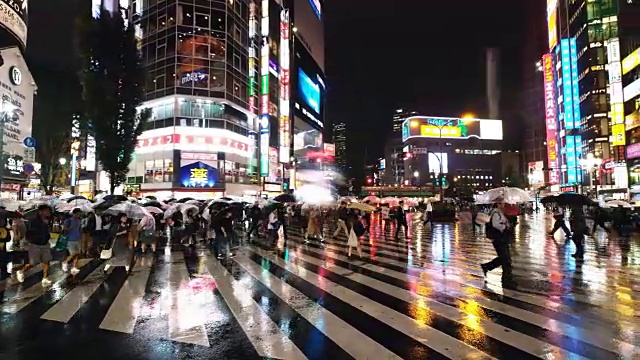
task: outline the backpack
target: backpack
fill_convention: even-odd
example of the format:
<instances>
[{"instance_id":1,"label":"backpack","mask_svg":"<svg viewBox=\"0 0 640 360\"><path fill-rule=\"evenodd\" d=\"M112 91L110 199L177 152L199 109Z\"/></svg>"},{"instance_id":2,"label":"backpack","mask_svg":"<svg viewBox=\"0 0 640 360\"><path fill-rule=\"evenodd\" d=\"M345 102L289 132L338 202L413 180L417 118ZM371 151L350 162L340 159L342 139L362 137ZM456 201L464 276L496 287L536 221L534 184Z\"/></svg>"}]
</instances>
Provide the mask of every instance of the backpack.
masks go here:
<instances>
[{"instance_id":1,"label":"backpack","mask_svg":"<svg viewBox=\"0 0 640 360\"><path fill-rule=\"evenodd\" d=\"M495 213L495 211L490 214L490 216L489 220L485 225L485 233L487 238L492 240L496 240L502 237L502 232L493 226L492 223L493 216Z\"/></svg>"},{"instance_id":2,"label":"backpack","mask_svg":"<svg viewBox=\"0 0 640 360\"><path fill-rule=\"evenodd\" d=\"M365 233L365 228L361 222L360 221L356 221L353 226L354 233L355 233L357 237L360 237L364 235Z\"/></svg>"}]
</instances>

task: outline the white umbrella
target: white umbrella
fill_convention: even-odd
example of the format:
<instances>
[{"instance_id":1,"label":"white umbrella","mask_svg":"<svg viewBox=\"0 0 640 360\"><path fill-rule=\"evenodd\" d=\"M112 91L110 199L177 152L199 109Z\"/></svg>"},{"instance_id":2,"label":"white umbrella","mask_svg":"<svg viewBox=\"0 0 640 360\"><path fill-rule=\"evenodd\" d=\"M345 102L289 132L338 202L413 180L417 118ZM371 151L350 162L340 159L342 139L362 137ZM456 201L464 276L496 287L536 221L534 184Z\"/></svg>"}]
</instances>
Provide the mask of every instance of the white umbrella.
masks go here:
<instances>
[{"instance_id":1,"label":"white umbrella","mask_svg":"<svg viewBox=\"0 0 640 360\"><path fill-rule=\"evenodd\" d=\"M380 203L380 198L376 196L367 196L361 201L363 202L367 202L375 204Z\"/></svg>"},{"instance_id":2,"label":"white umbrella","mask_svg":"<svg viewBox=\"0 0 640 360\"><path fill-rule=\"evenodd\" d=\"M80 209L82 212L87 213L93 211L93 209L91 205L91 203L86 203L78 205L71 203L60 203L55 205L55 211L62 213L71 212L75 209Z\"/></svg>"},{"instance_id":3,"label":"white umbrella","mask_svg":"<svg viewBox=\"0 0 640 360\"><path fill-rule=\"evenodd\" d=\"M145 206L144 208L150 213L155 215L156 214L160 214L164 213L164 210L161 209L153 206Z\"/></svg>"},{"instance_id":4,"label":"white umbrella","mask_svg":"<svg viewBox=\"0 0 640 360\"><path fill-rule=\"evenodd\" d=\"M173 204L170 208L166 210L164 215L164 219L166 219L170 217L175 213L178 211L182 212L185 216L190 210L196 212L197 214L200 210L198 206L192 204L180 203L176 203L178 204Z\"/></svg>"},{"instance_id":5,"label":"white umbrella","mask_svg":"<svg viewBox=\"0 0 640 360\"><path fill-rule=\"evenodd\" d=\"M106 214L117 215L121 213L125 213L128 218L135 219L142 219L147 216L153 217L152 215L148 210L143 207L139 205L126 202L122 202L111 207L104 211Z\"/></svg>"},{"instance_id":6,"label":"white umbrella","mask_svg":"<svg viewBox=\"0 0 640 360\"><path fill-rule=\"evenodd\" d=\"M23 203L17 200L9 199L1 199L0 202L0 206L1 206L7 209L5 210L12 211L17 211Z\"/></svg>"},{"instance_id":7,"label":"white umbrella","mask_svg":"<svg viewBox=\"0 0 640 360\"><path fill-rule=\"evenodd\" d=\"M505 203L514 204L532 201L531 196L524 190L519 188L511 187L502 187L498 188L492 189L483 194L478 196L478 204L485 204L494 203L498 199L503 199Z\"/></svg>"},{"instance_id":8,"label":"white umbrella","mask_svg":"<svg viewBox=\"0 0 640 360\"><path fill-rule=\"evenodd\" d=\"M620 200L612 200L606 202L603 207L608 208L614 208L619 207L628 208L632 208L634 207L630 204L624 201Z\"/></svg>"}]
</instances>

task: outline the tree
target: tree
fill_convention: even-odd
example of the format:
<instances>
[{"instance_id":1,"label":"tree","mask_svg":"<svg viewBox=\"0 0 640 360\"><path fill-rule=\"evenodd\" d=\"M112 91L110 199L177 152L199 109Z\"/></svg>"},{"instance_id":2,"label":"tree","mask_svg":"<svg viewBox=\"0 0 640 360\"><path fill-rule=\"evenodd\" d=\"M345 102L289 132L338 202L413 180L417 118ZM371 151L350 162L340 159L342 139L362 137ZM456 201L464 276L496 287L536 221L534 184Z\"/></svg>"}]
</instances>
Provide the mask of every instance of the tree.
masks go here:
<instances>
[{"instance_id":1,"label":"tree","mask_svg":"<svg viewBox=\"0 0 640 360\"><path fill-rule=\"evenodd\" d=\"M129 167L138 139L151 115L150 109L138 110L142 103L144 94L145 74L133 26L125 26L125 22L119 14L113 15L104 9L96 20L89 15L80 19L78 30L78 54L80 62L80 81L82 85L84 105L84 126L86 131L96 139L96 158L110 178L110 192L113 193L115 188L125 182Z\"/></svg>"},{"instance_id":2,"label":"tree","mask_svg":"<svg viewBox=\"0 0 640 360\"><path fill-rule=\"evenodd\" d=\"M53 194L54 188L60 186L64 186L68 171L60 162L60 158L68 156L71 144L70 137L73 116L80 111L81 91L76 74L59 71L46 67L38 66L38 64L31 64L31 68L35 78L38 79L38 92L34 101L33 130L32 134L36 141L36 161L41 165L40 170L37 174L44 191L47 195Z\"/></svg>"}]
</instances>

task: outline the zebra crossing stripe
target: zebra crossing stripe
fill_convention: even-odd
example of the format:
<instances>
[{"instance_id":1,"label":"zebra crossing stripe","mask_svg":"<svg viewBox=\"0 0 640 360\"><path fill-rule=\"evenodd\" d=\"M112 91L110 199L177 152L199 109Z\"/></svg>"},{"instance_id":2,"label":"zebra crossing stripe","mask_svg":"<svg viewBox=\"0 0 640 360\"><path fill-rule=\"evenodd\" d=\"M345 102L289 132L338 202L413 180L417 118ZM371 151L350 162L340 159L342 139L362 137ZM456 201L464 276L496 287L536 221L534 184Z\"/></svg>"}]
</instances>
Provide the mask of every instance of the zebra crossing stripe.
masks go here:
<instances>
[{"instance_id":1,"label":"zebra crossing stripe","mask_svg":"<svg viewBox=\"0 0 640 360\"><path fill-rule=\"evenodd\" d=\"M134 330L140 311L143 296L145 295L145 288L150 275L153 258L147 257L141 257L136 263L133 269L132 274L124 283L99 326L100 329L124 333L132 334Z\"/></svg>"},{"instance_id":2,"label":"zebra crossing stripe","mask_svg":"<svg viewBox=\"0 0 640 360\"><path fill-rule=\"evenodd\" d=\"M423 325L408 317L399 314L387 307L346 287L344 287L305 268L294 265L287 268L288 264L279 258L271 256L261 249L250 249L255 253L271 261L278 266L292 273L313 284L317 287L346 303L356 307L361 311L390 326L399 332L408 335L416 341L444 356L455 359L490 359L494 358L433 328Z\"/></svg>"},{"instance_id":3,"label":"zebra crossing stripe","mask_svg":"<svg viewBox=\"0 0 640 360\"><path fill-rule=\"evenodd\" d=\"M401 359L401 358L352 327L341 319L318 304L314 302L297 290L270 273L265 272L255 263L242 254L234 260L255 278L265 284L269 283L269 288L281 299L289 304L299 314L356 359Z\"/></svg>"},{"instance_id":4,"label":"zebra crossing stripe","mask_svg":"<svg viewBox=\"0 0 640 360\"><path fill-rule=\"evenodd\" d=\"M104 280L103 270L102 266L98 266L91 274L84 279L84 281L68 293L57 303L41 316L41 319L64 323L68 323L69 321L90 297L102 284Z\"/></svg>"},{"instance_id":5,"label":"zebra crossing stripe","mask_svg":"<svg viewBox=\"0 0 640 360\"><path fill-rule=\"evenodd\" d=\"M245 286L233 278L221 264L210 256L205 262L205 267L216 282L217 289L259 355L264 358L300 360L307 359L304 355L271 319L260 308L252 298Z\"/></svg>"},{"instance_id":6,"label":"zebra crossing stripe","mask_svg":"<svg viewBox=\"0 0 640 360\"><path fill-rule=\"evenodd\" d=\"M61 281L65 280L68 274L63 272L59 269L48 276L52 283L51 287L43 287L39 282L31 286L23 291L17 290L16 295L8 300L6 304L2 305L2 312L11 314L15 314L17 313L49 291L52 288L59 286ZM81 259L78 264L81 269L91 261L85 259ZM35 276L35 273L30 274Z\"/></svg>"},{"instance_id":7,"label":"zebra crossing stripe","mask_svg":"<svg viewBox=\"0 0 640 360\"><path fill-rule=\"evenodd\" d=\"M171 261L169 265L169 283L171 298L171 307L169 313L169 339L178 342L209 347L210 346L204 322L205 316L199 312L202 310L197 307L191 306L190 301L194 296L194 294L189 287L190 277L184 261L184 256L182 252L171 253Z\"/></svg>"},{"instance_id":8,"label":"zebra crossing stripe","mask_svg":"<svg viewBox=\"0 0 640 360\"><path fill-rule=\"evenodd\" d=\"M629 343L618 339L611 339L610 335L613 329L606 327L599 329L603 334L609 334L609 336L603 337L589 330L590 324L582 324L583 328L572 326L529 312L487 299L481 296L474 295L477 291L468 292L469 288L452 287L451 281L447 281L447 286L434 286L433 282L422 288L436 293L439 302L443 297L452 298L457 295L457 299L452 299L448 301L460 301L468 303L475 303L487 311L503 314L517 321L521 320L554 334L552 342L557 338L572 338L557 344L566 345L577 342L584 342L577 351L589 351L593 353L601 352L601 356L610 356L606 352L623 354L627 358L640 355L640 350ZM323 258L325 263L333 263L332 268L344 269L335 264L343 263L342 256L330 254L330 252L323 253L318 250L314 249L309 251L313 257L301 254L300 258L317 265L322 261L314 258L315 257ZM386 270L384 277L393 277L403 281L416 284L429 282L428 277L416 277L392 270ZM378 280L366 285L380 289L388 286ZM361 265L348 264L352 267L375 270L375 266L367 264ZM526 330L527 323L514 328L515 332ZM441 306L436 303L428 307L435 311ZM492 328L495 324L491 323L485 326L485 330ZM493 315L494 322L500 323L500 319ZM513 344L519 348L525 349L528 347L517 344ZM365 276L358 274L354 274L351 278ZM455 318L455 314L449 314L449 318ZM368 277L364 277L365 281L370 281ZM394 292L393 287L388 292Z\"/></svg>"}]
</instances>

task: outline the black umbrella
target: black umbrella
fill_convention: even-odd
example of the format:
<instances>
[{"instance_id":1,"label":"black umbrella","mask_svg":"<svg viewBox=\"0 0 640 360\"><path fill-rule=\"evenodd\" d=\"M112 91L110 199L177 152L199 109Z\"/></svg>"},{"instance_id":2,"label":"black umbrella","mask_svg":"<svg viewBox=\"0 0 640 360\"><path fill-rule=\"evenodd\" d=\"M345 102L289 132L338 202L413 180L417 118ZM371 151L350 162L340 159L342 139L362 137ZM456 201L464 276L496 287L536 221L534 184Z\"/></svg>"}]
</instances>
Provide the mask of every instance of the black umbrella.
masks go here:
<instances>
[{"instance_id":1,"label":"black umbrella","mask_svg":"<svg viewBox=\"0 0 640 360\"><path fill-rule=\"evenodd\" d=\"M166 206L167 205L155 200L152 200L150 201L143 202L143 206L149 206L156 207L162 209L164 209Z\"/></svg>"},{"instance_id":2,"label":"black umbrella","mask_svg":"<svg viewBox=\"0 0 640 360\"><path fill-rule=\"evenodd\" d=\"M189 197L185 197L187 198L183 198L177 201L179 203L186 203L188 201L194 200L196 199Z\"/></svg>"},{"instance_id":3,"label":"black umbrella","mask_svg":"<svg viewBox=\"0 0 640 360\"><path fill-rule=\"evenodd\" d=\"M289 194L280 194L274 198L274 202L275 201L282 203L293 203L297 202L296 198L293 195Z\"/></svg>"},{"instance_id":4,"label":"black umbrella","mask_svg":"<svg viewBox=\"0 0 640 360\"><path fill-rule=\"evenodd\" d=\"M585 195L571 192L565 192L567 193L562 193L555 196L550 199L546 200L548 197L543 198L541 202L544 204L549 203L555 203L560 206L571 207L578 207L588 205L592 205L595 203Z\"/></svg>"},{"instance_id":5,"label":"black umbrella","mask_svg":"<svg viewBox=\"0 0 640 360\"><path fill-rule=\"evenodd\" d=\"M122 195L107 195L103 197L99 200L106 202L119 201L119 202L124 201L128 201L128 199L126 196Z\"/></svg>"},{"instance_id":6,"label":"black umbrella","mask_svg":"<svg viewBox=\"0 0 640 360\"><path fill-rule=\"evenodd\" d=\"M549 195L551 196L547 196L541 199L540 201L542 204L546 204L557 203L558 201L558 200L557 196L553 195Z\"/></svg>"},{"instance_id":7,"label":"black umbrella","mask_svg":"<svg viewBox=\"0 0 640 360\"><path fill-rule=\"evenodd\" d=\"M151 200L156 201L158 200L156 196L154 196L148 195L150 196L146 196L143 198Z\"/></svg>"},{"instance_id":8,"label":"black umbrella","mask_svg":"<svg viewBox=\"0 0 640 360\"><path fill-rule=\"evenodd\" d=\"M65 200L66 203L69 203L75 200L87 200L87 198L83 196L79 196L73 196Z\"/></svg>"}]
</instances>

